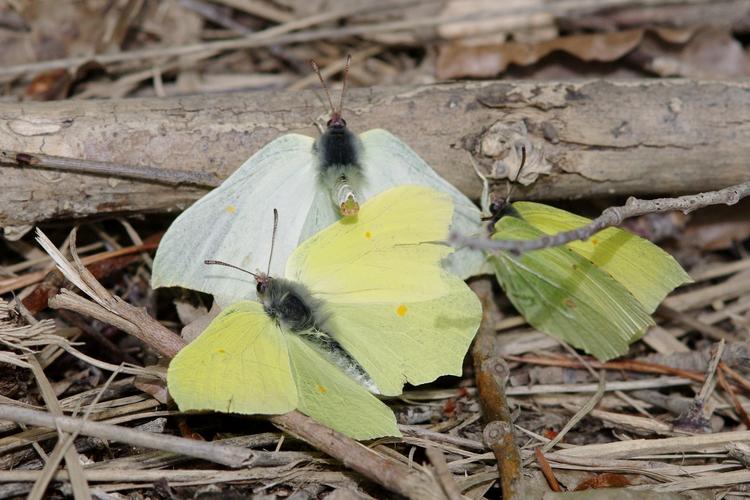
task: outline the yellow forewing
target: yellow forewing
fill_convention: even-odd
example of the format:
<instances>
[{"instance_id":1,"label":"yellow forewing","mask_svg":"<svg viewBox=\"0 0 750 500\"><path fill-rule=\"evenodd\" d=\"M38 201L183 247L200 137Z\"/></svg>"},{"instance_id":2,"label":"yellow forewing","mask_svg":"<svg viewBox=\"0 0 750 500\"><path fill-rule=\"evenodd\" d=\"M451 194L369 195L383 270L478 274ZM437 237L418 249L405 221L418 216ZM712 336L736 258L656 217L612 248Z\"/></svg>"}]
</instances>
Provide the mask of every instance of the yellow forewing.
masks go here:
<instances>
[{"instance_id":1,"label":"yellow forewing","mask_svg":"<svg viewBox=\"0 0 750 500\"><path fill-rule=\"evenodd\" d=\"M625 230L612 227L599 232L585 241L574 241L566 245L605 271L626 288L641 302L647 312L652 313L667 294L677 287L692 280L673 257L652 243ZM588 224L591 220L551 206L528 202L517 202L512 205L529 224L546 234L552 234L577 228Z\"/></svg>"},{"instance_id":2,"label":"yellow forewing","mask_svg":"<svg viewBox=\"0 0 750 500\"><path fill-rule=\"evenodd\" d=\"M639 301L625 287L590 261L566 246L526 252L517 258L503 251L489 258L494 265L497 277L510 300L532 326L567 342L592 354L600 360L606 360L626 353L630 343L638 339L653 322L650 316ZM495 226L497 239L534 239L542 235L542 231L536 229L524 220L509 216L501 219Z\"/></svg>"},{"instance_id":3,"label":"yellow forewing","mask_svg":"<svg viewBox=\"0 0 750 500\"><path fill-rule=\"evenodd\" d=\"M234 304L222 312L197 339L182 349L170 363L168 371L168 390L182 411L203 409L248 414L281 414L295 409L298 403L297 389L292 374L287 347L284 335L275 323L268 317L259 303L245 301Z\"/></svg>"},{"instance_id":4,"label":"yellow forewing","mask_svg":"<svg viewBox=\"0 0 750 500\"><path fill-rule=\"evenodd\" d=\"M442 375L460 375L464 356L481 320L481 306L476 296L463 281L444 271L437 274L448 291L442 296L424 301L396 300L386 300L379 302L351 301L344 295L337 296L337 301L328 302L332 314L330 322L333 336L364 368L384 395L399 395L405 382L417 385L431 381Z\"/></svg>"},{"instance_id":5,"label":"yellow forewing","mask_svg":"<svg viewBox=\"0 0 750 500\"><path fill-rule=\"evenodd\" d=\"M452 215L452 202L448 195L429 188L418 186L401 186L377 195L362 206L357 216L340 220L303 242L292 255L286 266L286 278L304 283L319 299L356 303L386 301L424 300L442 295L447 289L438 263L452 251L449 246L438 242L446 239Z\"/></svg>"},{"instance_id":6,"label":"yellow forewing","mask_svg":"<svg viewBox=\"0 0 750 500\"><path fill-rule=\"evenodd\" d=\"M384 404L364 388L326 360L300 337L291 334L287 337L293 372L298 385L299 397L298 409L319 422L356 439L371 439L384 436L400 436L393 412Z\"/></svg>"}]
</instances>

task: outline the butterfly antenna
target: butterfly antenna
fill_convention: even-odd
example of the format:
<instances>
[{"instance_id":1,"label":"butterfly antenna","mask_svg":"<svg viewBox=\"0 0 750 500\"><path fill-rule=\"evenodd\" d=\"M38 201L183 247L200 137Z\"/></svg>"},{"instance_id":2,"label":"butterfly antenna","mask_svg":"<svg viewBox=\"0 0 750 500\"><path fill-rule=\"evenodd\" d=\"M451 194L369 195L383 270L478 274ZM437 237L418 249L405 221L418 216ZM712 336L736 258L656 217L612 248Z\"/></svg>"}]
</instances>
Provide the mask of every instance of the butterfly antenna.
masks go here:
<instances>
[{"instance_id":1,"label":"butterfly antenna","mask_svg":"<svg viewBox=\"0 0 750 500\"><path fill-rule=\"evenodd\" d=\"M318 65L315 60L311 59L310 62L313 70L317 75L326 94L332 113L335 113L335 109L328 89L326 84L323 78Z\"/></svg>"},{"instance_id":2,"label":"butterfly antenna","mask_svg":"<svg viewBox=\"0 0 750 500\"><path fill-rule=\"evenodd\" d=\"M204 264L209 265L221 265L227 267L232 268L251 275L257 279L260 277L257 274L246 270L242 268L222 261L214 260L204 260Z\"/></svg>"},{"instance_id":3,"label":"butterfly antenna","mask_svg":"<svg viewBox=\"0 0 750 500\"><path fill-rule=\"evenodd\" d=\"M341 114L343 111L343 104L344 98L347 88L348 73L350 68L351 60L352 59L351 54L347 54L346 61L343 73L342 88L338 112Z\"/></svg>"},{"instance_id":4,"label":"butterfly antenna","mask_svg":"<svg viewBox=\"0 0 750 500\"><path fill-rule=\"evenodd\" d=\"M273 209L274 218L273 231L272 236L271 247L266 275L270 275L270 270L273 254L278 226L278 212L276 208Z\"/></svg>"},{"instance_id":5,"label":"butterfly antenna","mask_svg":"<svg viewBox=\"0 0 750 500\"><path fill-rule=\"evenodd\" d=\"M506 197L506 202L510 202L510 198L514 186L513 183L517 182L520 177L522 170L526 164L526 149L525 145L521 145L521 163L518 172L513 180L508 182L508 187Z\"/></svg>"}]
</instances>

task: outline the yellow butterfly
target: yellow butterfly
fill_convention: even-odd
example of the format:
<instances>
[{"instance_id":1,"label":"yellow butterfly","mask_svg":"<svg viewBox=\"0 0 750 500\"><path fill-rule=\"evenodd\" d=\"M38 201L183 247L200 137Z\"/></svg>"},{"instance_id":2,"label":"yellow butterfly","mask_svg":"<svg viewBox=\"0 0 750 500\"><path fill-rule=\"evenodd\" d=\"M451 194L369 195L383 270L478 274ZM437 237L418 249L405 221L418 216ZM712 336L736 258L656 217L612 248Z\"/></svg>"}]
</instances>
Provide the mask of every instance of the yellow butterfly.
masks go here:
<instances>
[{"instance_id":1,"label":"yellow butterfly","mask_svg":"<svg viewBox=\"0 0 750 500\"><path fill-rule=\"evenodd\" d=\"M362 205L357 216L340 220L302 243L287 261L284 279L255 273L256 290L260 302L241 301L224 310L195 341L188 345L172 360L168 372L168 388L181 410L211 410L249 414L278 414L297 409L324 424L357 439L400 435L393 413L370 392L391 396L401 394L404 383L423 384L445 374L460 375L463 358L481 320L481 303L463 281L441 268L440 261L453 250L440 242L447 237L453 206L450 196L424 186L403 186L380 193Z\"/></svg>"}]
</instances>

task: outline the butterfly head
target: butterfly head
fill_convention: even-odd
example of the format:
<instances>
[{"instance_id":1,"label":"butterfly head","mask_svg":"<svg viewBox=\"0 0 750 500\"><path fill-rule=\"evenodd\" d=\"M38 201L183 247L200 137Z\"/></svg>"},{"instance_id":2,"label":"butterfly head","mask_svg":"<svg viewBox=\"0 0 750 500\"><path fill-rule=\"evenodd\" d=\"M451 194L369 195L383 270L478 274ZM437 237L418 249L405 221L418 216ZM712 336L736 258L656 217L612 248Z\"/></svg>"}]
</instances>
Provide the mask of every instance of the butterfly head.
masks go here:
<instances>
[{"instance_id":1,"label":"butterfly head","mask_svg":"<svg viewBox=\"0 0 750 500\"><path fill-rule=\"evenodd\" d=\"M259 271L253 274L256 280L256 290L257 294L261 297L267 293L273 279L265 273Z\"/></svg>"},{"instance_id":2,"label":"butterfly head","mask_svg":"<svg viewBox=\"0 0 750 500\"><path fill-rule=\"evenodd\" d=\"M346 122L341 115L341 111L332 111L331 116L326 125L329 132L335 134L343 134L346 128Z\"/></svg>"},{"instance_id":3,"label":"butterfly head","mask_svg":"<svg viewBox=\"0 0 750 500\"><path fill-rule=\"evenodd\" d=\"M495 231L495 224L501 219L506 216L520 217L520 215L514 208L507 198L494 198L491 202L488 207L490 215L481 219L489 222L487 229L491 236Z\"/></svg>"}]
</instances>

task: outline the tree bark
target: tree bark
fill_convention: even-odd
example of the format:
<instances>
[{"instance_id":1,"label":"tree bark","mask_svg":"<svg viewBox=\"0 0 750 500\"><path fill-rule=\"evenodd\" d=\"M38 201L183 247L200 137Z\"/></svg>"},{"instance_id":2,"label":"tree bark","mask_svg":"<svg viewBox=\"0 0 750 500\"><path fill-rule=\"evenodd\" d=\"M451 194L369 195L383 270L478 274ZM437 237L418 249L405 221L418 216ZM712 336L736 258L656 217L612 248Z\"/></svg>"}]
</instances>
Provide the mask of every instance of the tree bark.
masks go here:
<instances>
[{"instance_id":1,"label":"tree bark","mask_svg":"<svg viewBox=\"0 0 750 500\"><path fill-rule=\"evenodd\" d=\"M622 82L475 82L352 90L347 97L345 116L355 133L378 127L387 129L407 143L435 169L471 197L478 198L481 186L470 161L470 155L480 164L498 166L511 157L520 140L533 149L527 153L551 169L530 186L516 191L515 198L556 199L610 195L666 195L715 189L746 180L750 177L750 83L677 80L643 80ZM327 108L320 92L271 92L112 101L67 101L43 103L0 103L0 149L149 167L185 170L225 177L271 139L290 132L318 135L313 122L327 119ZM36 222L53 218L181 210L205 193L206 189L99 175L65 173L47 169L0 163L0 225L6 229L6 236Z\"/></svg>"}]
</instances>

